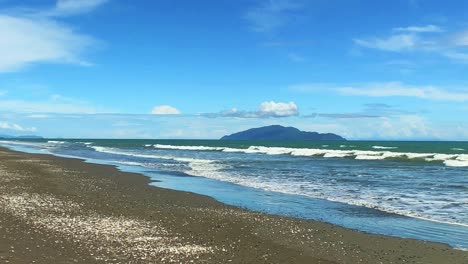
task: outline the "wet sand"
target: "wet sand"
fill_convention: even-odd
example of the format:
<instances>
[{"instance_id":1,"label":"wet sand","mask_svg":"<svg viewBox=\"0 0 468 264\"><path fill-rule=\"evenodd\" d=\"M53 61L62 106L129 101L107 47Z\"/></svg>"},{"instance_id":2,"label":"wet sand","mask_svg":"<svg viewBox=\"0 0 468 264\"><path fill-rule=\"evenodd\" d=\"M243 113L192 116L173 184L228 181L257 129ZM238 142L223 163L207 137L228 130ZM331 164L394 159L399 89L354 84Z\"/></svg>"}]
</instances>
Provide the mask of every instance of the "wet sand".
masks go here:
<instances>
[{"instance_id":1,"label":"wet sand","mask_svg":"<svg viewBox=\"0 0 468 264\"><path fill-rule=\"evenodd\" d=\"M0 148L0 263L213 263L454 263L468 263L468 252L452 249L446 245L421 241L374 235L347 229L324 223L257 213L225 205L205 196L149 186L150 179L139 174L121 172L113 166L90 164L77 159L62 158L46 155L20 153Z\"/></svg>"}]
</instances>

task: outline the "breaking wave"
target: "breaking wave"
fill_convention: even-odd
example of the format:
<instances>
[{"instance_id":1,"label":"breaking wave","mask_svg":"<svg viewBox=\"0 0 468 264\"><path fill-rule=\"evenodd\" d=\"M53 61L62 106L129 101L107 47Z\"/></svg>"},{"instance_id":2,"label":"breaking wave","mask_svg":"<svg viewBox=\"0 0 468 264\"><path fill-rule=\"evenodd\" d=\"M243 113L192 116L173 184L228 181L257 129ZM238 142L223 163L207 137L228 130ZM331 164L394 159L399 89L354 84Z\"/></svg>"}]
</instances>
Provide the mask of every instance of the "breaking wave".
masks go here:
<instances>
[{"instance_id":1,"label":"breaking wave","mask_svg":"<svg viewBox=\"0 0 468 264\"><path fill-rule=\"evenodd\" d=\"M262 146L252 146L244 149L240 148L220 147L198 146L180 146L156 144L153 148L160 149L178 150L199 151L211 151L234 152L252 154L285 155L311 157L338 158L352 158L358 160L414 160L430 162L441 162L447 166L456 167L468 167L468 154L455 154L433 153L421 153L403 152L389 151L385 149L395 148L393 147L373 146L374 149L382 149L380 150L337 150L329 149L307 148L268 147Z\"/></svg>"}]
</instances>

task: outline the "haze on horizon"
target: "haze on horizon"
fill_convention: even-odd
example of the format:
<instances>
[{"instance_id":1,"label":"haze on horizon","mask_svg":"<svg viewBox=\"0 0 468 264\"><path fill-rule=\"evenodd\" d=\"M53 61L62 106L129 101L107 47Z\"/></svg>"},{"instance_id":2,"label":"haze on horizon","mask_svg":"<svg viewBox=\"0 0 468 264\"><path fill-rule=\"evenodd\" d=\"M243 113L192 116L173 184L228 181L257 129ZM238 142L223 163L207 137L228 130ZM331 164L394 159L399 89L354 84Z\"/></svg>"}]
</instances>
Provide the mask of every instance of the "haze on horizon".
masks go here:
<instances>
[{"instance_id":1,"label":"haze on horizon","mask_svg":"<svg viewBox=\"0 0 468 264\"><path fill-rule=\"evenodd\" d=\"M468 22L466 18L467 2L461 0L448 2L411 0L386 1L346 1L266 0L210 1L28 0L22 1L0 0L0 134L23 135L35 134L48 137L91 138L216 138L249 128L275 124L297 127L302 130L334 133L349 139L424 140L468 140Z\"/></svg>"}]
</instances>

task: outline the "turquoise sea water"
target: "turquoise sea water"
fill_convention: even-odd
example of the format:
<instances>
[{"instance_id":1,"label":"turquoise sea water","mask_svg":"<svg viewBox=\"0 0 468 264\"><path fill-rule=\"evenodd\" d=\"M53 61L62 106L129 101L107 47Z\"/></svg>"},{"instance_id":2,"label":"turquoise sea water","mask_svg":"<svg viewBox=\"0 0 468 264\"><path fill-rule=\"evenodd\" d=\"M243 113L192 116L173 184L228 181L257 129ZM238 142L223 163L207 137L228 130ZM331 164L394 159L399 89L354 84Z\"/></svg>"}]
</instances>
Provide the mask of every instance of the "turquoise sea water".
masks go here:
<instances>
[{"instance_id":1,"label":"turquoise sea water","mask_svg":"<svg viewBox=\"0 0 468 264\"><path fill-rule=\"evenodd\" d=\"M85 158L89 161L117 165L123 170L141 172L158 181L154 184L161 187L194 192L211 196L225 203L260 211L328 222L368 232L447 243L459 248L468 248L468 142L404 142L382 141L310 142L280 142L192 140L61 140L0 141L0 145L23 151L48 152L52 154Z\"/></svg>"}]
</instances>

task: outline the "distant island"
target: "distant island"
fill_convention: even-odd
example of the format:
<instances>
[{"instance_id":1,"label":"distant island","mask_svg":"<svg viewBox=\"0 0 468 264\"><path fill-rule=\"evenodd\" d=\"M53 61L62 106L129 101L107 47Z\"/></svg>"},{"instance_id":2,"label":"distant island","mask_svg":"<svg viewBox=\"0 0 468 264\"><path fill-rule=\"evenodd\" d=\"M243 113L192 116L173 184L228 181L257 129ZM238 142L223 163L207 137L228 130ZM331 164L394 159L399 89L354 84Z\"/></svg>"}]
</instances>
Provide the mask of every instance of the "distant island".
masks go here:
<instances>
[{"instance_id":1,"label":"distant island","mask_svg":"<svg viewBox=\"0 0 468 264\"><path fill-rule=\"evenodd\" d=\"M296 128L292 127L285 127L278 125L272 125L258 128L254 128L222 137L220 140L271 140L276 141L276 140L299 141L345 141L346 139L338 135L331 133L324 133L310 132L302 131Z\"/></svg>"},{"instance_id":2,"label":"distant island","mask_svg":"<svg viewBox=\"0 0 468 264\"><path fill-rule=\"evenodd\" d=\"M0 135L0 139L43 139L43 137L35 135L28 135L20 136L4 135Z\"/></svg>"}]
</instances>

